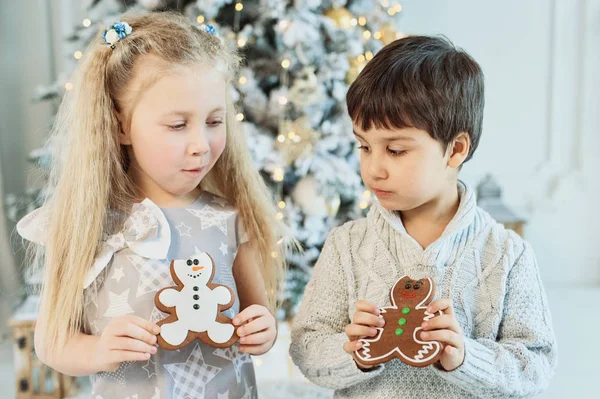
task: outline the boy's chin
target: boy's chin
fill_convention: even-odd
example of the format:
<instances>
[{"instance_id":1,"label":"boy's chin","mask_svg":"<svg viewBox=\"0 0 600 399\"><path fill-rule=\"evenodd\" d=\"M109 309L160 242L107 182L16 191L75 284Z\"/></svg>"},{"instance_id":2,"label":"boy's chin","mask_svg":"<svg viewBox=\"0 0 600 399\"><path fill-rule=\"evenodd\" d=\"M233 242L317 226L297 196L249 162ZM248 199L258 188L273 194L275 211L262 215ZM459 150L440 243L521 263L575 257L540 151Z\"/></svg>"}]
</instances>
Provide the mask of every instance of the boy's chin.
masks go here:
<instances>
[{"instance_id":1,"label":"boy's chin","mask_svg":"<svg viewBox=\"0 0 600 399\"><path fill-rule=\"evenodd\" d=\"M378 198L378 201L381 206L386 209L390 211L399 211L401 212L413 209L413 207L396 199L388 198Z\"/></svg>"}]
</instances>

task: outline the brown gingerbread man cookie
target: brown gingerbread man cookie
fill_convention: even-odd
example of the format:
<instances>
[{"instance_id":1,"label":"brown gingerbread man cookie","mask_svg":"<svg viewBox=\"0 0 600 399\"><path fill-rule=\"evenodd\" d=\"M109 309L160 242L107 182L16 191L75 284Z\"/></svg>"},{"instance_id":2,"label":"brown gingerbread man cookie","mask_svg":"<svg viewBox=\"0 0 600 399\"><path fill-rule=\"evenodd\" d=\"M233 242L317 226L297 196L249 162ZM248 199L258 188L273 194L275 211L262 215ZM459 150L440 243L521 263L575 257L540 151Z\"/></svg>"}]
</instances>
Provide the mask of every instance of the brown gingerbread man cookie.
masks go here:
<instances>
[{"instance_id":1,"label":"brown gingerbread man cookie","mask_svg":"<svg viewBox=\"0 0 600 399\"><path fill-rule=\"evenodd\" d=\"M434 282L429 278L414 280L405 275L395 283L391 290L390 295L392 306L381 308L381 316L385 321L384 327L377 328L378 332L374 338L359 339L363 346L352 354L354 358L358 363L365 365L376 365L387 362L395 357L409 365L417 367L424 367L436 362L442 353L443 345L437 341L425 341L420 338L422 323L437 315L426 311L434 296Z\"/></svg>"},{"instance_id":2,"label":"brown gingerbread man cookie","mask_svg":"<svg viewBox=\"0 0 600 399\"><path fill-rule=\"evenodd\" d=\"M228 309L233 305L235 298L232 290L228 286L212 283L215 271L214 261L208 253L201 253L192 259L180 260L172 260L170 267L171 275L177 286L164 288L157 292L155 299L155 303L158 309L171 315L157 323L162 328L157 341L160 347L169 350L175 350L185 346L197 338L210 345L221 348L233 345L239 339L231 320L220 312Z\"/></svg>"}]
</instances>

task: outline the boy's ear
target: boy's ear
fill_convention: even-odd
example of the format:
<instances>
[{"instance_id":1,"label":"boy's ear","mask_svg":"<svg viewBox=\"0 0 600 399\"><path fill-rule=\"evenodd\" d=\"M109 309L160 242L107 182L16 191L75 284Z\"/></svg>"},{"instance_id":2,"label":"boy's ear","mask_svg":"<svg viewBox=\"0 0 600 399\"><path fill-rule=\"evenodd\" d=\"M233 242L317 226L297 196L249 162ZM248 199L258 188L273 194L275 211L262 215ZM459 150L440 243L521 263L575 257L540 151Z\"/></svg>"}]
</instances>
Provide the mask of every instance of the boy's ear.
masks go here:
<instances>
[{"instance_id":1,"label":"boy's ear","mask_svg":"<svg viewBox=\"0 0 600 399\"><path fill-rule=\"evenodd\" d=\"M459 168L468 156L471 144L469 135L465 132L461 132L454 140L449 147L449 153L448 166L452 168Z\"/></svg>"}]
</instances>

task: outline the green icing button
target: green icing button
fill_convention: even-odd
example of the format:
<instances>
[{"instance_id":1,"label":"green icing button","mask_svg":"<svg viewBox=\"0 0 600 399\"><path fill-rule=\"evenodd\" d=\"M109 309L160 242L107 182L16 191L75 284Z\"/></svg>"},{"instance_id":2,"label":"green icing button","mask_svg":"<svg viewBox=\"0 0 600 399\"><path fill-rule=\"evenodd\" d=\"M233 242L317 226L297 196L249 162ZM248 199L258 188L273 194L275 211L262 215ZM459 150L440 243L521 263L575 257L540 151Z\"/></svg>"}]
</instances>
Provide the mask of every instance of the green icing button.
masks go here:
<instances>
[{"instance_id":1,"label":"green icing button","mask_svg":"<svg viewBox=\"0 0 600 399\"><path fill-rule=\"evenodd\" d=\"M405 315L410 313L410 309L406 307L402 309L402 313L405 314Z\"/></svg>"},{"instance_id":2,"label":"green icing button","mask_svg":"<svg viewBox=\"0 0 600 399\"><path fill-rule=\"evenodd\" d=\"M398 324L400 325L404 325L406 324L406 320L405 318L401 318L398 320Z\"/></svg>"},{"instance_id":3,"label":"green icing button","mask_svg":"<svg viewBox=\"0 0 600 399\"><path fill-rule=\"evenodd\" d=\"M403 330L402 328L398 328L397 330L396 328L395 334L398 336L402 335L404 331Z\"/></svg>"}]
</instances>

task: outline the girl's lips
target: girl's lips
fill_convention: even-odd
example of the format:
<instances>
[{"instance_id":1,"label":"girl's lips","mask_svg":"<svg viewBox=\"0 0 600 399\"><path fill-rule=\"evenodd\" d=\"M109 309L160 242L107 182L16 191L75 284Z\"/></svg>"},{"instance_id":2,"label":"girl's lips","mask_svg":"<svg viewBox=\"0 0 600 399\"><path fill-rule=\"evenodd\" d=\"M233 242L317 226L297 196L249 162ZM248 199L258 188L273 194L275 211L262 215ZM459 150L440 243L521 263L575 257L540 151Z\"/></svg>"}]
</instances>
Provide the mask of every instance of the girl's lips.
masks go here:
<instances>
[{"instance_id":1,"label":"girl's lips","mask_svg":"<svg viewBox=\"0 0 600 399\"><path fill-rule=\"evenodd\" d=\"M183 171L189 174L195 175L199 175L202 172L203 168L195 168L197 169L193 169L183 170Z\"/></svg>"}]
</instances>

